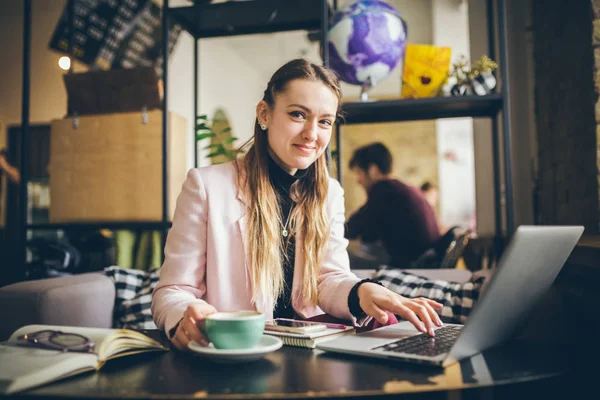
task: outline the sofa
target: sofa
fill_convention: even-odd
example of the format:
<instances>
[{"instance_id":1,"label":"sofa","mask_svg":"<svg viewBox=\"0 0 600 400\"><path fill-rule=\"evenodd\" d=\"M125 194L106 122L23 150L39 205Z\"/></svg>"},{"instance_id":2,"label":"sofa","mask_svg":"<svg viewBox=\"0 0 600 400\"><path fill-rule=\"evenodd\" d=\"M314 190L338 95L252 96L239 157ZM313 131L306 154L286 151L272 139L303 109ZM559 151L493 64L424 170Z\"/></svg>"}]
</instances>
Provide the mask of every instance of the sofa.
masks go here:
<instances>
[{"instance_id":1,"label":"sofa","mask_svg":"<svg viewBox=\"0 0 600 400\"><path fill-rule=\"evenodd\" d=\"M5 286L0 289L0 340L6 340L17 328L30 324L42 324L80 326L110 328L113 324L113 314L116 290L113 281L105 274L98 272L21 282Z\"/></svg>"},{"instance_id":2,"label":"sofa","mask_svg":"<svg viewBox=\"0 0 600 400\"><path fill-rule=\"evenodd\" d=\"M118 294L119 290L115 288L115 281L104 272L94 272L46 279L27 281L16 283L0 288L0 341L5 340L17 329L27 324L42 324L96 327L107 328L114 327L116 309L121 301ZM459 282L467 282L471 277L471 272L466 270L450 269L441 269L435 270L427 269L425 270L405 270L412 273L435 279L441 279ZM353 270L361 278L371 277L375 270ZM145 293L146 303L149 302L149 294Z\"/></svg>"}]
</instances>

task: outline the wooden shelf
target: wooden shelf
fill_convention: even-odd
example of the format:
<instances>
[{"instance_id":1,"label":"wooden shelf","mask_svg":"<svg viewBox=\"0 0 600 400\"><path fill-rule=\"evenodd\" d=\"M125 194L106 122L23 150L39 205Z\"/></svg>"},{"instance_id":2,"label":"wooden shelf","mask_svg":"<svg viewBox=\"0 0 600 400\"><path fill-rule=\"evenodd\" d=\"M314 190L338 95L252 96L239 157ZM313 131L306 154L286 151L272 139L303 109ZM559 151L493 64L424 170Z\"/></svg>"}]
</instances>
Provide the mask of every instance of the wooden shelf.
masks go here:
<instances>
[{"instance_id":1,"label":"wooden shelf","mask_svg":"<svg viewBox=\"0 0 600 400\"><path fill-rule=\"evenodd\" d=\"M497 93L485 96L472 96L440 97L421 99L393 100L358 102L347 102L342 104L342 110L346 115L344 124L352 124L386 122L425 120L444 118L469 117L491 117L497 114L502 107L502 96Z\"/></svg>"},{"instance_id":2,"label":"wooden shelf","mask_svg":"<svg viewBox=\"0 0 600 400\"><path fill-rule=\"evenodd\" d=\"M273 0L255 0L253 1L234 1L212 4L198 4L193 6L169 8L169 14L175 22L197 39L204 38L267 33L300 30L319 30L322 26L322 18L325 0L304 0L300 2Z\"/></svg>"},{"instance_id":3,"label":"wooden shelf","mask_svg":"<svg viewBox=\"0 0 600 400\"><path fill-rule=\"evenodd\" d=\"M26 230L57 230L80 229L140 229L157 230L162 229L166 226L169 227L173 224L169 221L165 222L157 221L108 221L104 222L88 222L66 223L56 223L30 224L26 225Z\"/></svg>"}]
</instances>

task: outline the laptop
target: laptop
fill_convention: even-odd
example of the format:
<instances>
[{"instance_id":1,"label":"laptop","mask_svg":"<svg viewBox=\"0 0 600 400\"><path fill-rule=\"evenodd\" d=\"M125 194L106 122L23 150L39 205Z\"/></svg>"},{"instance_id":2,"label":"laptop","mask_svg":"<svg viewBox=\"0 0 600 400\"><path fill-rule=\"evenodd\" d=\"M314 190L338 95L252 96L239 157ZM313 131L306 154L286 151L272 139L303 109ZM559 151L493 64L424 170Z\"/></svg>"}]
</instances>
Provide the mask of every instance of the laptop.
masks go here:
<instances>
[{"instance_id":1,"label":"laptop","mask_svg":"<svg viewBox=\"0 0 600 400\"><path fill-rule=\"evenodd\" d=\"M486 289L475 306L465 324L446 324L436 329L436 335L432 338L420 332L407 321L351 336L343 336L320 344L316 347L323 351L397 360L443 367L472 356L515 337L523 327L529 314L550 287L583 233L584 228L580 226L519 226L505 251Z\"/></svg>"}]
</instances>

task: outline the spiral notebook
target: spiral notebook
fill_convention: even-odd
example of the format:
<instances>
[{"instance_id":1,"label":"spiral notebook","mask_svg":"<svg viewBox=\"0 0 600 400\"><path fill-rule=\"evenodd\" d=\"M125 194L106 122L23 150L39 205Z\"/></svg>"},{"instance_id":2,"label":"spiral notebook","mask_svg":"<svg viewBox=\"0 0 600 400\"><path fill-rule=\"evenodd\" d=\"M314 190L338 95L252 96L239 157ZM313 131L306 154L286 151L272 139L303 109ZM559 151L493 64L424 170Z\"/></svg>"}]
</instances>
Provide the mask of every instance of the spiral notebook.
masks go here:
<instances>
[{"instance_id":1,"label":"spiral notebook","mask_svg":"<svg viewBox=\"0 0 600 400\"><path fill-rule=\"evenodd\" d=\"M283 341L284 345L290 346L310 348L315 348L317 344L345 335L355 334L355 328L348 326L343 329L331 328L321 331L312 333L304 334L291 333L289 332L264 331L265 334L278 337Z\"/></svg>"}]
</instances>

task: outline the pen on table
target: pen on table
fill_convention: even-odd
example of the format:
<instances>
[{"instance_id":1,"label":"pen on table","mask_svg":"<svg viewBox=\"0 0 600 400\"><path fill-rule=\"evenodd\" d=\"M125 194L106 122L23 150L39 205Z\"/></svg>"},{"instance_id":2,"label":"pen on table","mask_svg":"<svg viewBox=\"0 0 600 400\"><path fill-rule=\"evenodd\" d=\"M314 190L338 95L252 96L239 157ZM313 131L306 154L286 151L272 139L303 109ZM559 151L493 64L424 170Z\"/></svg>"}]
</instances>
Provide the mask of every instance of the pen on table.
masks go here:
<instances>
[{"instance_id":1,"label":"pen on table","mask_svg":"<svg viewBox=\"0 0 600 400\"><path fill-rule=\"evenodd\" d=\"M327 328L338 329L346 329L347 327L346 325L342 324L327 323L323 323Z\"/></svg>"}]
</instances>

